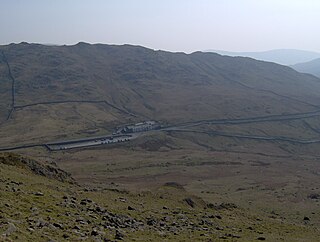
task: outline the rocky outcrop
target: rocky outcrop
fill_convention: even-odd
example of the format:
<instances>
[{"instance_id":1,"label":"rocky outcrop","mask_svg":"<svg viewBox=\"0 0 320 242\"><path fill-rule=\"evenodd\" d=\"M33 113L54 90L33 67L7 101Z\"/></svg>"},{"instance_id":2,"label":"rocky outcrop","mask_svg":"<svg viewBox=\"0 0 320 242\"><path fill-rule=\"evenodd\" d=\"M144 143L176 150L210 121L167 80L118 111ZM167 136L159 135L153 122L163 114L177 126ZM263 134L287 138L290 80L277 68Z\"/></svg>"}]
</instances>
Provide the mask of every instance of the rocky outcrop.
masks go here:
<instances>
[{"instance_id":1,"label":"rocky outcrop","mask_svg":"<svg viewBox=\"0 0 320 242\"><path fill-rule=\"evenodd\" d=\"M15 166L31 170L34 174L44 176L51 179L55 179L59 181L65 182L74 183L74 181L69 173L66 172L53 165L44 163L28 158L21 156L17 154L9 153L0 153L0 163L2 163L8 165Z\"/></svg>"}]
</instances>

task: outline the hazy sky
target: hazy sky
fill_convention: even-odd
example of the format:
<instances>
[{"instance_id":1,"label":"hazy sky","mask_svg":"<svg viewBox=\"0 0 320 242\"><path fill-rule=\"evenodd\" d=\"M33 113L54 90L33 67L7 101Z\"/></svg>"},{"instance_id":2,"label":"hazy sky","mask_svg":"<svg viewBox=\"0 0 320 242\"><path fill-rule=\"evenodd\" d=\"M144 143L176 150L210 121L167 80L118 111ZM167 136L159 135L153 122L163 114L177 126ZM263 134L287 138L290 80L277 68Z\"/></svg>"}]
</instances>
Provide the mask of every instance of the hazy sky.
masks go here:
<instances>
[{"instance_id":1,"label":"hazy sky","mask_svg":"<svg viewBox=\"0 0 320 242\"><path fill-rule=\"evenodd\" d=\"M265 50L279 48L290 48L320 51L320 0L0 0L0 44L25 41L29 42L63 44L74 44L80 41L95 43L108 43L121 44L126 43L140 45L156 49L163 49L173 51L183 51L187 52L210 49L238 51L248 51Z\"/></svg>"}]
</instances>

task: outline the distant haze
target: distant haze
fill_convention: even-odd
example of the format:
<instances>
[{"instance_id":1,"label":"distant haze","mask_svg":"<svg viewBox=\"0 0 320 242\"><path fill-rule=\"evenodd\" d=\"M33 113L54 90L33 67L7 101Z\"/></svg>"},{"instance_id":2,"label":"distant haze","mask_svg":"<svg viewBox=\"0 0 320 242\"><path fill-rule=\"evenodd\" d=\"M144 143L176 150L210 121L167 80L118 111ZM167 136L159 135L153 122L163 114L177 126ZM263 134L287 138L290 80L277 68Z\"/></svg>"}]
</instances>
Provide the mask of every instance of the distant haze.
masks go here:
<instances>
[{"instance_id":1,"label":"distant haze","mask_svg":"<svg viewBox=\"0 0 320 242\"><path fill-rule=\"evenodd\" d=\"M302 63L292 66L295 70L299 71L299 72L312 74L320 78L320 58L304 63Z\"/></svg>"},{"instance_id":2,"label":"distant haze","mask_svg":"<svg viewBox=\"0 0 320 242\"><path fill-rule=\"evenodd\" d=\"M92 43L127 44L141 45L155 49L190 52L209 49L216 49L234 51L258 51L274 49L300 49L320 52L320 33L319 29L320 17L320 1L316 0L188 0L89 0L27 0L1 0L0 31L1 29L0 44L16 43L21 41L52 44L74 44L80 41Z\"/></svg>"},{"instance_id":3,"label":"distant haze","mask_svg":"<svg viewBox=\"0 0 320 242\"><path fill-rule=\"evenodd\" d=\"M254 59L266 61L273 62L284 65L294 65L300 63L308 62L317 58L320 58L320 53L308 51L289 49L277 49L279 50L274 50L259 52L234 52L215 50L208 50L205 52L214 52L222 55L235 56L240 56L254 58Z\"/></svg>"}]
</instances>

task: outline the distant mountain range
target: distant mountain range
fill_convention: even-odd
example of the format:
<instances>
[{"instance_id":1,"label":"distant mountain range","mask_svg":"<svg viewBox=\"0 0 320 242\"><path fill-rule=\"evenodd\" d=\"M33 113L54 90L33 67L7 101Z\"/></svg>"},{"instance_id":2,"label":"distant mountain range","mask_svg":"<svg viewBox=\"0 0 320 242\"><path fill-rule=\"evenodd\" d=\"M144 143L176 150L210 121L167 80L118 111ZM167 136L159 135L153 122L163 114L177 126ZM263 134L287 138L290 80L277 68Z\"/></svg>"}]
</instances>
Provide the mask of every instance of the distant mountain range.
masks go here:
<instances>
[{"instance_id":1,"label":"distant mountain range","mask_svg":"<svg viewBox=\"0 0 320 242\"><path fill-rule=\"evenodd\" d=\"M314 75L320 77L320 58L313 60L308 62L302 63L297 64L292 66L291 67L300 72L305 73L313 74Z\"/></svg>"},{"instance_id":2,"label":"distant mountain range","mask_svg":"<svg viewBox=\"0 0 320 242\"><path fill-rule=\"evenodd\" d=\"M293 65L300 63L308 62L318 58L320 58L320 53L309 51L300 50L292 49L278 49L274 50L259 52L233 52L217 50L208 50L204 52L214 52L222 55L233 56L238 56L254 58L255 59L260 60L277 63L279 64L292 66Z\"/></svg>"}]
</instances>

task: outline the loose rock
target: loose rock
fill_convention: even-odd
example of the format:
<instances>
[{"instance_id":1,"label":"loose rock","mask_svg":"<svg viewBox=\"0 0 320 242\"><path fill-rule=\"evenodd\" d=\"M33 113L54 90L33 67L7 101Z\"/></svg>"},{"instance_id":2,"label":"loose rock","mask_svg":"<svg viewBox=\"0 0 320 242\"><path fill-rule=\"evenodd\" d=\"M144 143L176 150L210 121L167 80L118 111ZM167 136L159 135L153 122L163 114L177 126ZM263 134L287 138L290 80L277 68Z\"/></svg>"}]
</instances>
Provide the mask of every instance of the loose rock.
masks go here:
<instances>
[{"instance_id":1,"label":"loose rock","mask_svg":"<svg viewBox=\"0 0 320 242\"><path fill-rule=\"evenodd\" d=\"M115 239L118 240L123 240L123 236L124 237L122 233L120 231L116 230L116 232Z\"/></svg>"}]
</instances>

